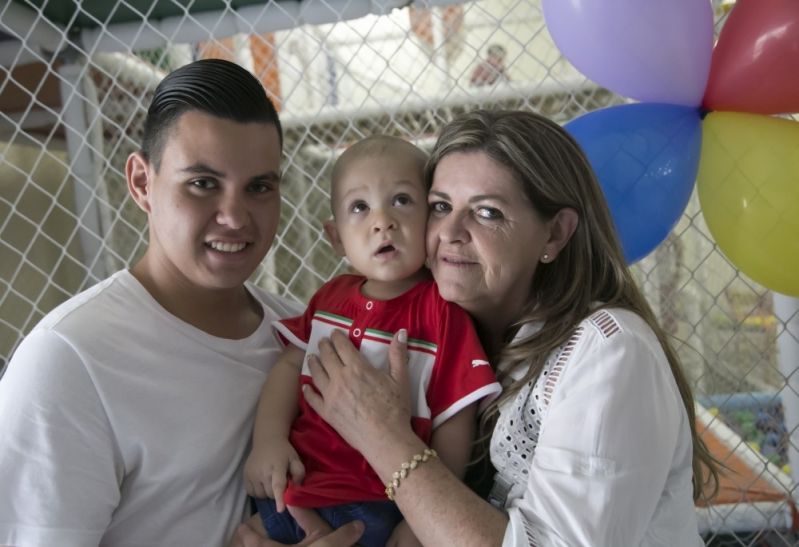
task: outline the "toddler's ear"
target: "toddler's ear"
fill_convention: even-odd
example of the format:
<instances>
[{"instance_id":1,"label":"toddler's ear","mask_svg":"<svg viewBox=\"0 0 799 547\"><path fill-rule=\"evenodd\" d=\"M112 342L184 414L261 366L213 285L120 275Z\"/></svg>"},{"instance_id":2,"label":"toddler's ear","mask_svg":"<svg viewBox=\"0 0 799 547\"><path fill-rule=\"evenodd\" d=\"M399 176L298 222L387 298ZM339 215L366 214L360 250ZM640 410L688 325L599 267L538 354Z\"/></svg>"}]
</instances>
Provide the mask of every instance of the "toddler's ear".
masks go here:
<instances>
[{"instance_id":1,"label":"toddler's ear","mask_svg":"<svg viewBox=\"0 0 799 547\"><path fill-rule=\"evenodd\" d=\"M341 241L337 228L333 219L329 219L323 223L325 236L337 254L342 257L346 256L345 250Z\"/></svg>"}]
</instances>

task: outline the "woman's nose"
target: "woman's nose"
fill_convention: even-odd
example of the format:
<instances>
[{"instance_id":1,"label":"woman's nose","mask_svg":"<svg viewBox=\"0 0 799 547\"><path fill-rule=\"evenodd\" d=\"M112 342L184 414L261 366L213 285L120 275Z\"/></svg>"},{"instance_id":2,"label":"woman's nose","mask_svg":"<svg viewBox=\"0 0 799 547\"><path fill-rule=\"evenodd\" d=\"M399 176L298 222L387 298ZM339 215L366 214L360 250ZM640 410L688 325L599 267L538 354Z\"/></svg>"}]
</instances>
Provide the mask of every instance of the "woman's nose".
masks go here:
<instances>
[{"instance_id":1,"label":"woman's nose","mask_svg":"<svg viewBox=\"0 0 799 547\"><path fill-rule=\"evenodd\" d=\"M465 224L465 215L453 212L433 222L431 216L431 221L429 225L429 229L435 232L440 240L448 243L461 242L465 242L469 240L469 234Z\"/></svg>"}]
</instances>

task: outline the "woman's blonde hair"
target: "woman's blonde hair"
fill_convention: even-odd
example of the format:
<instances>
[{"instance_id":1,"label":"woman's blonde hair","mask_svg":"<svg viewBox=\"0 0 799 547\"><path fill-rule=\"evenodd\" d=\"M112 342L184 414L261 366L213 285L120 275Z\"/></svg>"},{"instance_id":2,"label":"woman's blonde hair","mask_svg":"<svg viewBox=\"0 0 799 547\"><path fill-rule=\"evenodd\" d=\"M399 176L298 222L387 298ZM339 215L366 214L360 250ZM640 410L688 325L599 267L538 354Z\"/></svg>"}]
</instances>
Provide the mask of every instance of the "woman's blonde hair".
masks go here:
<instances>
[{"instance_id":1,"label":"woman's blonde hair","mask_svg":"<svg viewBox=\"0 0 799 547\"><path fill-rule=\"evenodd\" d=\"M694 448L693 465L694 498L701 497L705 483L703 466L708 470L707 482L714 494L718 487L717 463L696 431L693 396L675 353L649 305L636 284L625 260L607 204L594 172L579 145L563 128L545 117L531 112L477 110L459 117L444 127L431 153L425 172L427 182L431 184L434 171L440 159L452 152L480 151L513 173L536 211L546 221L563 208L572 208L579 214L579 221L573 236L554 261L538 264L532 283L530 305L523 315L508 329L500 354L491 356L495 362L502 361L510 365L500 373L500 380L507 378L512 370L523 368L527 371L520 379L510 384L483 416L483 431L490 430L500 405L514 396L525 384L538 378L549 354L567 340L581 321L597 309L596 305L628 309L640 315L655 333L665 353L688 415ZM539 321L543 326L537 333L521 341L511 342L521 325Z\"/></svg>"}]
</instances>

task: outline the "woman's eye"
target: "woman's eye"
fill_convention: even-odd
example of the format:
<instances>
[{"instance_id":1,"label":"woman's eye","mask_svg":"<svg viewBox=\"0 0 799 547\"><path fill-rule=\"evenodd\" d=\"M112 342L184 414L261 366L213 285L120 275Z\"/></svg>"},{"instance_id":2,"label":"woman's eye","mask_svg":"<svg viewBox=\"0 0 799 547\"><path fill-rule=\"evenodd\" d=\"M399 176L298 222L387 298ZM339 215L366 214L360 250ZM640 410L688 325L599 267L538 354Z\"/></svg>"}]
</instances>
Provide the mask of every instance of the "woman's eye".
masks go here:
<instances>
[{"instance_id":1,"label":"woman's eye","mask_svg":"<svg viewBox=\"0 0 799 547\"><path fill-rule=\"evenodd\" d=\"M394 197L393 206L403 206L411 204L412 200L410 196L406 194L400 194Z\"/></svg>"},{"instance_id":2,"label":"woman's eye","mask_svg":"<svg viewBox=\"0 0 799 547\"><path fill-rule=\"evenodd\" d=\"M350 212L355 213L360 213L368 209L368 205L364 202L360 201L352 204L350 208Z\"/></svg>"},{"instance_id":3,"label":"woman's eye","mask_svg":"<svg viewBox=\"0 0 799 547\"><path fill-rule=\"evenodd\" d=\"M484 207L480 207L476 210L476 214L479 218L489 220L498 220L504 218L504 216L500 210L495 208L482 206Z\"/></svg>"},{"instance_id":4,"label":"woman's eye","mask_svg":"<svg viewBox=\"0 0 799 547\"><path fill-rule=\"evenodd\" d=\"M450 211L452 209L448 203L441 201L435 201L429 203L430 211L433 213L445 213Z\"/></svg>"}]
</instances>

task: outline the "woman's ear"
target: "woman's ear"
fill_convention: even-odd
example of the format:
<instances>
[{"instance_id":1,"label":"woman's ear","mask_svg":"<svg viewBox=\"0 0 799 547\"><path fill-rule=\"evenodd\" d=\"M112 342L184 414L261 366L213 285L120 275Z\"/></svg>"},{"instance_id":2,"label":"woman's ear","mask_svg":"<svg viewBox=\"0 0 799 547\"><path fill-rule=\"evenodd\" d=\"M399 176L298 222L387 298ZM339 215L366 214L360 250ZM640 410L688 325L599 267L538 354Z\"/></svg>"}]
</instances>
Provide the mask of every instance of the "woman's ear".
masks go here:
<instances>
[{"instance_id":1,"label":"woman's ear","mask_svg":"<svg viewBox=\"0 0 799 547\"><path fill-rule=\"evenodd\" d=\"M323 225L325 235L328 241L339 256L345 257L346 253L340 238L334 219L330 219L325 221Z\"/></svg>"},{"instance_id":2,"label":"woman's ear","mask_svg":"<svg viewBox=\"0 0 799 547\"><path fill-rule=\"evenodd\" d=\"M545 251L547 256L547 261L552 261L566 245L574 233L579 223L579 216L576 210L568 207L564 207L557 212L553 218L549 220L550 237L545 247Z\"/></svg>"},{"instance_id":3,"label":"woman's ear","mask_svg":"<svg viewBox=\"0 0 799 547\"><path fill-rule=\"evenodd\" d=\"M150 170L150 163L142 156L141 152L135 152L130 154L126 162L125 170L128 189L130 194L139 207L146 213L150 214L152 206L150 202L152 178Z\"/></svg>"}]
</instances>

